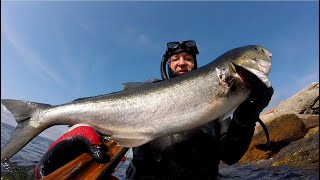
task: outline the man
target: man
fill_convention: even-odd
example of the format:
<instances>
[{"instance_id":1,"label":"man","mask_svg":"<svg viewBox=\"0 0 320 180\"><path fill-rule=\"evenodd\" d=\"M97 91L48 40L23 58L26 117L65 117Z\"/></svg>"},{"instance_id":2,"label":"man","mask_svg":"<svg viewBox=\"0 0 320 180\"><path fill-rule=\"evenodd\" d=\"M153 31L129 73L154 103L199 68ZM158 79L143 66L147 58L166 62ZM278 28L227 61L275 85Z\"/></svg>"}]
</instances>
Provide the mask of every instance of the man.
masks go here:
<instances>
[{"instance_id":1,"label":"man","mask_svg":"<svg viewBox=\"0 0 320 180\"><path fill-rule=\"evenodd\" d=\"M221 160L230 165L239 161L249 147L256 123L262 110L267 106L273 93L273 88L258 85L250 97L237 108L233 115L231 122L227 120L223 121L224 124L213 121L205 125L200 128L169 136L160 138L139 147L133 149L133 160L127 172L129 179L132 172L134 179L216 179L218 174L218 166ZM197 68L197 61L196 56L199 52L197 47L195 41L185 41L181 42L171 42L167 44L167 50L164 56L161 67L162 79L168 79L184 74ZM168 60L167 70L169 70L167 75L165 65ZM251 101L254 97L255 101Z\"/></svg>"},{"instance_id":2,"label":"man","mask_svg":"<svg viewBox=\"0 0 320 180\"><path fill-rule=\"evenodd\" d=\"M232 120L230 118L222 122L213 121L199 128L157 139L139 147L133 148L133 159L127 171L127 177L130 179L216 179L218 174L218 166L221 160L227 164L231 165L239 161L249 147L259 115L268 104L273 94L273 88L268 88L259 81L250 82L255 85L249 98L245 101L235 110ZM64 159L69 162L71 156L64 158L61 152L68 155L68 149L64 146L73 147L77 147L73 153L76 157L75 151L87 152L92 155L99 154L94 159L101 161L107 159L106 147L104 147L102 141L92 127L85 125L80 125L67 133L56 141L49 149L45 156L40 160L36 169L36 173L39 177L48 174L66 162L57 162L57 159ZM196 56L199 52L195 41L191 41L173 42L167 43L167 49L163 57L161 64L161 75L163 80L173 78L184 74L197 68L197 61ZM162 80L153 80L148 83L155 83ZM77 141L72 140L77 138Z\"/></svg>"}]
</instances>

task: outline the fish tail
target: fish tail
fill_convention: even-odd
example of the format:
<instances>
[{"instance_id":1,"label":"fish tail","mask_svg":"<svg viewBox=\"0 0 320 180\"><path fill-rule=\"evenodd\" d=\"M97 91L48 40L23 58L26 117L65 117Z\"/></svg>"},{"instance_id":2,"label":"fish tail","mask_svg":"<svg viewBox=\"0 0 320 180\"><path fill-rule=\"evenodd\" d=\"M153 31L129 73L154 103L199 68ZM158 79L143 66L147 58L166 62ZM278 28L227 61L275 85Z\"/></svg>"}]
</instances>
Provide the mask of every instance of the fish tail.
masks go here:
<instances>
[{"instance_id":1,"label":"fish tail","mask_svg":"<svg viewBox=\"0 0 320 180\"><path fill-rule=\"evenodd\" d=\"M34 116L35 112L38 112L44 109L51 108L52 106L48 104L45 104L25 101L8 99L2 99L1 102L13 115L18 124L6 145L1 150L1 160L10 158L14 155L35 137L48 127L44 127L43 123L39 122L38 116Z\"/></svg>"},{"instance_id":2,"label":"fish tail","mask_svg":"<svg viewBox=\"0 0 320 180\"><path fill-rule=\"evenodd\" d=\"M267 141L267 145L270 146L270 141L269 132L266 126L260 118L258 118L258 121L261 126L263 129L265 133Z\"/></svg>"}]
</instances>

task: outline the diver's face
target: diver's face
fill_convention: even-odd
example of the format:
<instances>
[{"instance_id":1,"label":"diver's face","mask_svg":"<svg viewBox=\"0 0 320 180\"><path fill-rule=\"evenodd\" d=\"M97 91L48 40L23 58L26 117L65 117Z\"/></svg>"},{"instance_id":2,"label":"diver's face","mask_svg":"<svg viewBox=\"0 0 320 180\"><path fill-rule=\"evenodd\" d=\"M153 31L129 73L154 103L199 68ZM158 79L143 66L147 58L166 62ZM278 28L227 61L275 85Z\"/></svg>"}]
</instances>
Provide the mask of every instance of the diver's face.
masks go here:
<instances>
[{"instance_id":1,"label":"diver's face","mask_svg":"<svg viewBox=\"0 0 320 180\"><path fill-rule=\"evenodd\" d=\"M180 75L188 72L194 69L194 59L192 55L186 52L180 52L182 53L178 53L170 57L170 62L169 66L172 71L172 73L176 75Z\"/></svg>"}]
</instances>

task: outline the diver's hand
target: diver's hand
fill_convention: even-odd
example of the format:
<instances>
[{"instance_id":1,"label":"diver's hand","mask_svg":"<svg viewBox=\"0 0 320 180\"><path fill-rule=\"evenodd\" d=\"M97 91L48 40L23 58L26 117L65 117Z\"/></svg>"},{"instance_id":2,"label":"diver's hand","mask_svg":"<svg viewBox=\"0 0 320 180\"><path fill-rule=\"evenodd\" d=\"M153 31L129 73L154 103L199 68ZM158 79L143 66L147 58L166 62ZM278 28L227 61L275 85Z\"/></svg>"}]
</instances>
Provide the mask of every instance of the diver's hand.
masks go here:
<instances>
[{"instance_id":1,"label":"diver's hand","mask_svg":"<svg viewBox=\"0 0 320 180\"><path fill-rule=\"evenodd\" d=\"M110 157L107 146L103 142L102 138L91 126L84 124L79 124L73 126L70 130L53 143L50 146L48 150L40 160L35 168L35 174L37 179L40 179L56 170L83 153L87 153L91 155L98 163L108 162Z\"/></svg>"},{"instance_id":2,"label":"diver's hand","mask_svg":"<svg viewBox=\"0 0 320 180\"><path fill-rule=\"evenodd\" d=\"M269 88L263 84L258 84L252 87L252 92L250 95L247 100L246 100L241 104L240 104L233 114L234 118L239 124L247 126L254 126L258 119L260 114L263 110L269 103L273 94L274 91L272 86Z\"/></svg>"}]
</instances>

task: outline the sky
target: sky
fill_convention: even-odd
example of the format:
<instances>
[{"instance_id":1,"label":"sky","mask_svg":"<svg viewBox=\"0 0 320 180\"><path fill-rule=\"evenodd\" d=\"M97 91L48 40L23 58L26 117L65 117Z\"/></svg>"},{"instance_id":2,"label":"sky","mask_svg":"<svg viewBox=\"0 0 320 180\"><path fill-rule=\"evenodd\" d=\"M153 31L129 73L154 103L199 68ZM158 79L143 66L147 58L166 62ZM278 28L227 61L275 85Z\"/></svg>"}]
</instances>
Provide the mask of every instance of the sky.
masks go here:
<instances>
[{"instance_id":1,"label":"sky","mask_svg":"<svg viewBox=\"0 0 320 180\"><path fill-rule=\"evenodd\" d=\"M211 1L194 2L190 1L128 1L124 2L100 1L91 2L87 1L58 1L54 2L40 1L1 1L1 99L18 99L57 105L69 102L77 98L105 94L121 90L123 82L143 82L149 79L160 78L160 62L166 47L166 43L171 41L196 40L200 53L197 58L200 67L210 62L230 49L251 44L261 45L267 48L273 55L271 72L269 77L275 92L267 109L277 106L282 101L290 97L308 85L313 82L319 82L319 1ZM47 129L42 135L54 140L66 130L65 125ZM16 125L11 114L2 106L1 111L1 121L12 125Z\"/></svg>"}]
</instances>

